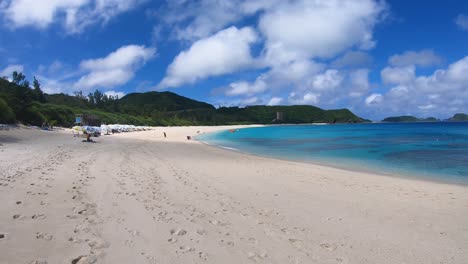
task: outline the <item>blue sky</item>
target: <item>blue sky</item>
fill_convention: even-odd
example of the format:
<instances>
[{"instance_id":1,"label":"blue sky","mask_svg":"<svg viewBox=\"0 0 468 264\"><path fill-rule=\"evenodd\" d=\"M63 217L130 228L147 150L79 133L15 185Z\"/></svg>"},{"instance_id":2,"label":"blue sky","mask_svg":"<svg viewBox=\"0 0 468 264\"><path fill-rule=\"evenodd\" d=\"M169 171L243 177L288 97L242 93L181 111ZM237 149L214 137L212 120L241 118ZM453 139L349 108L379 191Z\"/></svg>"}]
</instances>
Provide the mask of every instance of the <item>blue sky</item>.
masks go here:
<instances>
[{"instance_id":1,"label":"blue sky","mask_svg":"<svg viewBox=\"0 0 468 264\"><path fill-rule=\"evenodd\" d=\"M111 0L2 0L0 4L0 75L9 76L13 70L23 71L28 78L37 77L45 91L50 93L82 91L88 93L96 89L121 96L128 93L167 90L219 106L266 104L274 105L309 104L327 109L348 108L359 115L376 120L386 116L411 114L423 117L431 116L446 118L458 112L468 112L468 2L455 0L438 1L318 0L201 0L197 1L179 0L166 1L132 0L127 1Z\"/></svg>"}]
</instances>

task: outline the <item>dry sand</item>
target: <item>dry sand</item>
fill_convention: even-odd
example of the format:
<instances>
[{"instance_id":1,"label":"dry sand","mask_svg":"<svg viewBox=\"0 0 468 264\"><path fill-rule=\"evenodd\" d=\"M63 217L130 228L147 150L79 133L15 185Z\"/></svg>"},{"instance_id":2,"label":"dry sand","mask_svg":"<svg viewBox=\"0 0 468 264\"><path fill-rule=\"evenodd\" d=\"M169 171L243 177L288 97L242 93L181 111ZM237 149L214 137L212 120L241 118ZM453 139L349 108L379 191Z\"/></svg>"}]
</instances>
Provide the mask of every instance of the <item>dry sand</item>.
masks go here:
<instances>
[{"instance_id":1,"label":"dry sand","mask_svg":"<svg viewBox=\"0 0 468 264\"><path fill-rule=\"evenodd\" d=\"M241 263L433 263L468 264L468 187L361 173L307 164L256 157L229 151L187 140L187 135L227 128L188 127L184 128L159 128L152 131L128 133L97 138L97 144L82 143L80 139L72 137L69 130L51 132L28 129L15 129L0 132L0 263ZM168 139L163 138L162 131L167 131Z\"/></svg>"}]
</instances>

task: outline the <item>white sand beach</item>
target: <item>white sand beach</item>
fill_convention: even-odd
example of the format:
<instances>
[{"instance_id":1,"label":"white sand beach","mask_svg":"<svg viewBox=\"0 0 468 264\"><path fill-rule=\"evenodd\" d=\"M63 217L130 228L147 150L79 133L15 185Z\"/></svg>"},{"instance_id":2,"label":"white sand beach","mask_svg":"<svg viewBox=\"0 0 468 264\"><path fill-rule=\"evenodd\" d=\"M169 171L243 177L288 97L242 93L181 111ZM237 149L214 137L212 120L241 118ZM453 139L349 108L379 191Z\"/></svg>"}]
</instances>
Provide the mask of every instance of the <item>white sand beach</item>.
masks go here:
<instances>
[{"instance_id":1,"label":"white sand beach","mask_svg":"<svg viewBox=\"0 0 468 264\"><path fill-rule=\"evenodd\" d=\"M84 143L78 138L73 138L69 130L41 131L36 129L16 128L0 132L0 264L33 263L51 264L76 263L268 263L370 263L423 263L468 264L468 186L448 184L355 172L309 164L256 157L203 144L185 137L232 127L170 127L149 131L118 134L96 138L97 143Z\"/></svg>"}]
</instances>

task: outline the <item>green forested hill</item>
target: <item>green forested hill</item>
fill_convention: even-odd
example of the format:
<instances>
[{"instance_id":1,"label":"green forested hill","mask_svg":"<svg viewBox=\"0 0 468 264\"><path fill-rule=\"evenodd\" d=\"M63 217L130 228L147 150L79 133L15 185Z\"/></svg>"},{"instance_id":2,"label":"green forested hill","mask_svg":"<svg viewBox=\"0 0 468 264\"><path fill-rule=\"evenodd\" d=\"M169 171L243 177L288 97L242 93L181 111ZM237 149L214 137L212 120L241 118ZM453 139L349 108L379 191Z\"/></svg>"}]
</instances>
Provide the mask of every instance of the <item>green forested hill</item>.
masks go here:
<instances>
[{"instance_id":1,"label":"green forested hill","mask_svg":"<svg viewBox=\"0 0 468 264\"><path fill-rule=\"evenodd\" d=\"M435 122L439 121L439 120L433 117L423 118L419 118L412 116L398 116L396 117L388 117L382 120L384 122Z\"/></svg>"},{"instance_id":2,"label":"green forested hill","mask_svg":"<svg viewBox=\"0 0 468 264\"><path fill-rule=\"evenodd\" d=\"M125 96L118 100L119 109L123 112L134 115L146 115L161 112L181 111L196 110L194 109L203 110L214 110L215 108L211 105L206 103L193 100L176 94L171 92L148 92L144 93L132 93Z\"/></svg>"},{"instance_id":3,"label":"green forested hill","mask_svg":"<svg viewBox=\"0 0 468 264\"><path fill-rule=\"evenodd\" d=\"M463 113L458 113L456 114L452 117L447 120L450 121L455 121L459 122L464 121L462 122L467 121L468 121L468 115Z\"/></svg>"},{"instance_id":4,"label":"green forested hill","mask_svg":"<svg viewBox=\"0 0 468 264\"><path fill-rule=\"evenodd\" d=\"M242 108L238 107L222 107L217 109L210 104L190 99L171 92L159 92L133 93L120 98L105 95L98 90L87 95L78 92L73 95L59 94L43 94L37 81L34 82L34 89L30 88L28 82L24 80L24 76L20 76L11 82L0 78L0 123L22 122L26 124L39 125L45 121L58 125L67 126L73 126L75 114L86 114L94 116L103 123L116 123L142 125L208 125L241 124L304 123L325 123L362 122L369 121L358 117L347 109L333 110L324 110L317 107L306 105L284 106L251 106ZM276 120L277 112L281 112L281 120Z\"/></svg>"}]
</instances>

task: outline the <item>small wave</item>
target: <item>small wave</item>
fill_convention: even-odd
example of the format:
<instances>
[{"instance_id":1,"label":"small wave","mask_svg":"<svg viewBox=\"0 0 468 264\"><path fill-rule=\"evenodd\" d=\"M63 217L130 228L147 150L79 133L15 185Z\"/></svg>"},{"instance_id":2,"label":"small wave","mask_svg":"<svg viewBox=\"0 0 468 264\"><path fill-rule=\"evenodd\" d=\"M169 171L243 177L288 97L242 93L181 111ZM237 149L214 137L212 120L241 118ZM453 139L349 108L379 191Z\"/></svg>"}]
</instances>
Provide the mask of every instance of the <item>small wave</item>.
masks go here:
<instances>
[{"instance_id":1,"label":"small wave","mask_svg":"<svg viewBox=\"0 0 468 264\"><path fill-rule=\"evenodd\" d=\"M235 148L228 147L222 146L218 146L221 148L234 151L240 152L240 150Z\"/></svg>"}]
</instances>

